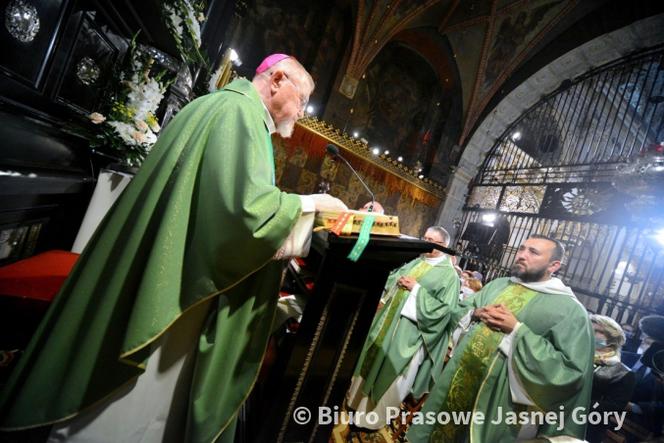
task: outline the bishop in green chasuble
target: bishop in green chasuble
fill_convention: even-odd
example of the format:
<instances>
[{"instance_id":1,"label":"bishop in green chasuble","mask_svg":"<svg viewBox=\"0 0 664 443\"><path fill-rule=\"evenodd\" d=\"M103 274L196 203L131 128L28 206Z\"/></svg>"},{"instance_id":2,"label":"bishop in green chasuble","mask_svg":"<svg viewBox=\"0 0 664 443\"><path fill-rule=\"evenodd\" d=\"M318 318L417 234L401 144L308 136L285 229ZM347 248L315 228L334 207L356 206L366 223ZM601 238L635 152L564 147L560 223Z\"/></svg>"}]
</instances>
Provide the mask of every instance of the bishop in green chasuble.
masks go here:
<instances>
[{"instance_id":1,"label":"bishop in green chasuble","mask_svg":"<svg viewBox=\"0 0 664 443\"><path fill-rule=\"evenodd\" d=\"M458 302L460 286L459 278L448 256L434 250L393 271L387 280L382 301L384 305L376 315L355 370L346 401L349 408L362 414L354 414L354 423L364 428L378 429L386 425L387 408L398 406L410 392L416 400L428 393L441 371L448 345L448 335L445 331L452 310ZM425 239L446 246L450 235L440 227L428 228ZM418 283L410 290L402 284L404 276L411 278ZM368 412L374 412L378 420L365 420Z\"/></svg>"},{"instance_id":2,"label":"bishop in green chasuble","mask_svg":"<svg viewBox=\"0 0 664 443\"><path fill-rule=\"evenodd\" d=\"M173 360L162 345L164 337L191 335L190 372L173 377L179 382L186 378L181 416L175 419L184 434L161 433L152 440L207 442L217 440L235 419L238 410L252 388L260 368L274 315L282 265L274 259L301 215L304 197L280 191L274 184L274 167L269 128L292 127L314 86L311 78L293 58L267 68L258 81L236 80L224 89L197 99L182 109L164 130L141 169L102 222L48 312L0 396L0 429L13 430L61 422L111 398L122 388L141 385L148 357L153 378ZM125 410L125 421L146 412L142 410ZM175 409L167 409L155 421L170 419ZM143 397L161 395L158 384ZM146 438L134 436L128 438L145 441L151 438L146 430ZM104 436L94 434L94 441L104 441ZM116 422L115 427L127 426L127 422ZM153 365L153 356L162 353ZM148 429L156 423L144 423Z\"/></svg>"},{"instance_id":3,"label":"bishop in green chasuble","mask_svg":"<svg viewBox=\"0 0 664 443\"><path fill-rule=\"evenodd\" d=\"M570 289L558 279L550 277L550 272L535 281L523 268L533 264L526 259L520 260L520 254L525 254L523 244L517 255L517 277L495 279L477 293L460 303L451 320L458 326L453 334L453 353L441 376L407 434L409 442L510 442L540 437L566 436L584 440L585 426L583 421L574 419L574 409L587 415L590 400L593 366L593 334L586 310L577 300ZM503 319L496 320L504 308L510 312L517 322L511 331L500 330ZM544 256L549 240L539 237L526 240L526 249L534 244Z\"/></svg>"}]
</instances>

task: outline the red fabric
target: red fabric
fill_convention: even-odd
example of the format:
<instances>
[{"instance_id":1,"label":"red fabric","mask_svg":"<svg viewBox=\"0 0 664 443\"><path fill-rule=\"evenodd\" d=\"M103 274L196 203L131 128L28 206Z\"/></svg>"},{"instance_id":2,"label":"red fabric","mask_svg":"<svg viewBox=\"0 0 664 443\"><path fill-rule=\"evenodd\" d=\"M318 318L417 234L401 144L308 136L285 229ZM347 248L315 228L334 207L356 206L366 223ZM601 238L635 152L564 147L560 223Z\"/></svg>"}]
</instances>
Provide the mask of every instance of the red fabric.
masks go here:
<instances>
[{"instance_id":1,"label":"red fabric","mask_svg":"<svg viewBox=\"0 0 664 443\"><path fill-rule=\"evenodd\" d=\"M53 250L45 252L0 268L0 295L37 299L47 301L51 301L57 293L73 267L79 255L68 251Z\"/></svg>"}]
</instances>

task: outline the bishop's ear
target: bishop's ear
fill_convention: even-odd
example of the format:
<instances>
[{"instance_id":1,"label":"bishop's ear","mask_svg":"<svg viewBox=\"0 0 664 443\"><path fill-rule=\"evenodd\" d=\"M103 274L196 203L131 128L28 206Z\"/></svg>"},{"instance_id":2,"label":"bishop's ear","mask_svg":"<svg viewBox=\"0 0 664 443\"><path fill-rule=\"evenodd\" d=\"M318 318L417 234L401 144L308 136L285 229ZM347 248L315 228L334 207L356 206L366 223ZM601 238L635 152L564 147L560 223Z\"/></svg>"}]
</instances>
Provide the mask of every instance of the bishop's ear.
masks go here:
<instances>
[{"instance_id":1,"label":"bishop's ear","mask_svg":"<svg viewBox=\"0 0 664 443\"><path fill-rule=\"evenodd\" d=\"M270 88L273 93L275 93L281 86L286 78L283 71L281 70L275 70L270 77Z\"/></svg>"}]
</instances>

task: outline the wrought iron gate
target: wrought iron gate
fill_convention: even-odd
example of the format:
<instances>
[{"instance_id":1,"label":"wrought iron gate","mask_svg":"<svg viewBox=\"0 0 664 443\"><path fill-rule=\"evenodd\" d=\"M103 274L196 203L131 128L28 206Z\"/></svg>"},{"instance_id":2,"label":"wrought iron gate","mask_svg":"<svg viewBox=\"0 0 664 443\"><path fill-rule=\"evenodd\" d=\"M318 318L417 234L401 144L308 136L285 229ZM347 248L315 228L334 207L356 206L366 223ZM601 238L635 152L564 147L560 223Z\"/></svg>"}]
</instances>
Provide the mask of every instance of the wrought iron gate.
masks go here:
<instances>
[{"instance_id":1,"label":"wrought iron gate","mask_svg":"<svg viewBox=\"0 0 664 443\"><path fill-rule=\"evenodd\" d=\"M466 266L480 269L490 278L507 275L519 245L531 232L550 235L562 241L567 249L563 267L559 274L591 311L611 315L622 323L633 323L645 313L664 312L664 113L664 48L660 47L599 68L574 81L569 81L530 109L504 133L490 151L472 184L458 232L457 247L464 252Z\"/></svg>"}]
</instances>

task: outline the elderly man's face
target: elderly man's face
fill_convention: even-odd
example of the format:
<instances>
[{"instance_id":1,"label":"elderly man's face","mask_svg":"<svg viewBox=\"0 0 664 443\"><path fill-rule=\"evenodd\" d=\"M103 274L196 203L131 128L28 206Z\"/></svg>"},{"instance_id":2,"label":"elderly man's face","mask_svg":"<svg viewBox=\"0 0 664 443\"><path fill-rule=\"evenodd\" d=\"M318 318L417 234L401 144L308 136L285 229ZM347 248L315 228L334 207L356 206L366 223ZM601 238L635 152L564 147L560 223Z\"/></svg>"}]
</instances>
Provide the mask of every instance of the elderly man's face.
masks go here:
<instances>
[{"instance_id":1,"label":"elderly man's face","mask_svg":"<svg viewBox=\"0 0 664 443\"><path fill-rule=\"evenodd\" d=\"M444 246L448 245L444 244L442 236L438 232L434 230L428 229L422 239L431 243L435 243ZM444 252L435 249L430 252L422 255L429 258L442 256Z\"/></svg>"},{"instance_id":2,"label":"elderly man's face","mask_svg":"<svg viewBox=\"0 0 664 443\"><path fill-rule=\"evenodd\" d=\"M560 262L551 260L555 248L555 244L549 240L537 238L528 238L520 247L516 255L515 263L511 266L511 275L519 278L525 282L536 282L545 280L549 278L551 273L555 272L560 266Z\"/></svg>"},{"instance_id":3,"label":"elderly man's face","mask_svg":"<svg viewBox=\"0 0 664 443\"><path fill-rule=\"evenodd\" d=\"M273 74L273 94L270 108L270 112L274 120L279 134L284 137L291 137L294 127L296 121L304 116L304 110L308 102L309 96L312 91L304 84L298 84L298 79L293 76L288 75L282 71L278 71Z\"/></svg>"}]
</instances>

